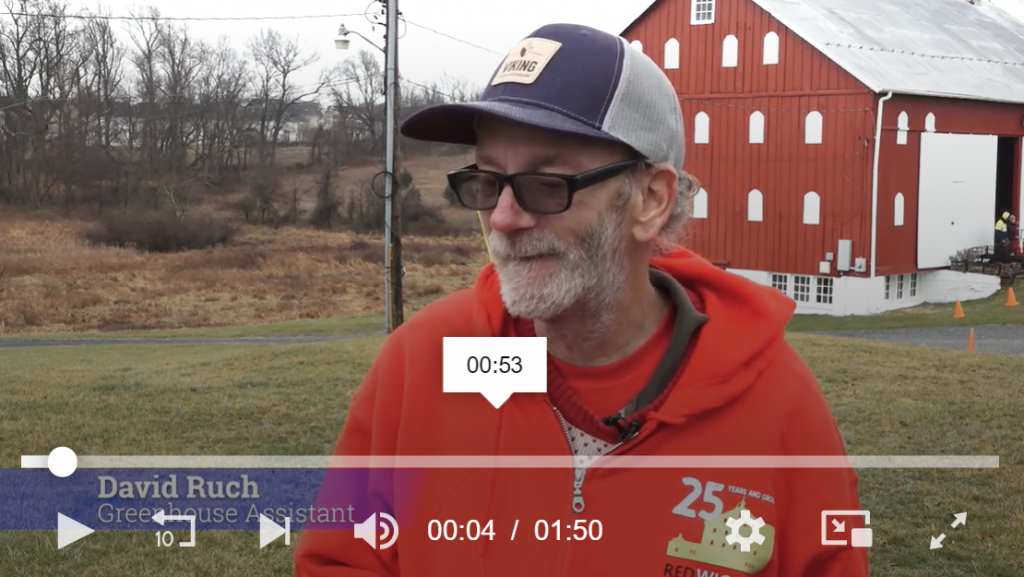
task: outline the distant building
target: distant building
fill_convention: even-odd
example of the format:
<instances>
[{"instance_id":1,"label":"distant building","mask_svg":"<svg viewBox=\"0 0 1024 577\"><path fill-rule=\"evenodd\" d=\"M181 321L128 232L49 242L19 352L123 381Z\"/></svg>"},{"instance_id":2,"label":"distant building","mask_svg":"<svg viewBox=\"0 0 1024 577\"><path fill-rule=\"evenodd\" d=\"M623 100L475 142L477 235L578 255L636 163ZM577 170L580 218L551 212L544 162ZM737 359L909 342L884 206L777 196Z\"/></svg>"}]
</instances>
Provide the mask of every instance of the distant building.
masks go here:
<instances>
[{"instance_id":1,"label":"distant building","mask_svg":"<svg viewBox=\"0 0 1024 577\"><path fill-rule=\"evenodd\" d=\"M279 139L283 143L301 143L308 144L311 140L311 136L324 115L321 103L314 101L294 103L287 108L285 114L285 119Z\"/></svg>"},{"instance_id":2,"label":"distant building","mask_svg":"<svg viewBox=\"0 0 1024 577\"><path fill-rule=\"evenodd\" d=\"M302 101L291 103L285 108L282 126L278 138L279 144L291 144L308 143L313 132L323 117L322 105L316 101ZM265 101L254 99L247 103L245 112L253 129L259 131L259 125ZM266 104L269 119L273 117L279 104L279 100L272 100Z\"/></svg>"},{"instance_id":3,"label":"distant building","mask_svg":"<svg viewBox=\"0 0 1024 577\"><path fill-rule=\"evenodd\" d=\"M916 304L986 296L999 289L998 277L946 271L952 255L968 247L991 245L996 215L1007 210L1019 216L1024 128L1024 9L1020 0L674 0L656 0L621 34L664 67L679 93L687 129L687 169L703 183L695 199L689 246L726 269L780 290L796 301L798 312L834 315L869 314Z\"/></svg>"}]
</instances>

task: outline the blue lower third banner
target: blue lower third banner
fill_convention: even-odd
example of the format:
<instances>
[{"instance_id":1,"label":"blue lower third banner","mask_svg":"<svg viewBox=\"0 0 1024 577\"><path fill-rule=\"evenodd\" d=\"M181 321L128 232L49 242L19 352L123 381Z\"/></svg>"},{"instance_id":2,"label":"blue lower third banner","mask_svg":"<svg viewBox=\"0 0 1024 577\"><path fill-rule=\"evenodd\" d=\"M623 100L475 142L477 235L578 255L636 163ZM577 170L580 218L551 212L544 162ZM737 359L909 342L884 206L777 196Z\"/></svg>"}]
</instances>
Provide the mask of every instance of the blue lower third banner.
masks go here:
<instances>
[{"instance_id":1,"label":"blue lower third banner","mask_svg":"<svg viewBox=\"0 0 1024 577\"><path fill-rule=\"evenodd\" d=\"M373 469L122 469L115 470L79 469L68 478L58 478L45 469L1 469L0 474L0 531L57 529L57 512L82 522L99 531L152 529L156 523L152 517L162 510L165 517L194 516L197 530L259 530L261 515L283 525L288 518L293 530L350 530L372 514L382 512L392 514L415 497L424 472L415 470Z\"/></svg>"}]
</instances>

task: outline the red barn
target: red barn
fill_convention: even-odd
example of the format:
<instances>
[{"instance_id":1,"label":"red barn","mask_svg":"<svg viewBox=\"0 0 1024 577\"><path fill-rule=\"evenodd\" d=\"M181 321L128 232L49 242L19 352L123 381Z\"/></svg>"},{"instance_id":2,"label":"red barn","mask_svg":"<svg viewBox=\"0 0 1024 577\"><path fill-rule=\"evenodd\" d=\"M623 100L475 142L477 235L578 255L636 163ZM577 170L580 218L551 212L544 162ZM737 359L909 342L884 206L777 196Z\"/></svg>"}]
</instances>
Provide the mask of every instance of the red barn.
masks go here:
<instances>
[{"instance_id":1,"label":"red barn","mask_svg":"<svg viewBox=\"0 0 1024 577\"><path fill-rule=\"evenodd\" d=\"M993 244L993 223L1004 210L1020 215L1022 144L1024 133L1024 13L1024 0L656 0L621 34L663 67L677 89L687 124L687 169L703 183L694 201L689 246L729 270L783 291L797 302L798 312L837 315L868 314L917 304L987 296L999 289L998 277L950 271L950 257L965 248Z\"/></svg>"}]
</instances>

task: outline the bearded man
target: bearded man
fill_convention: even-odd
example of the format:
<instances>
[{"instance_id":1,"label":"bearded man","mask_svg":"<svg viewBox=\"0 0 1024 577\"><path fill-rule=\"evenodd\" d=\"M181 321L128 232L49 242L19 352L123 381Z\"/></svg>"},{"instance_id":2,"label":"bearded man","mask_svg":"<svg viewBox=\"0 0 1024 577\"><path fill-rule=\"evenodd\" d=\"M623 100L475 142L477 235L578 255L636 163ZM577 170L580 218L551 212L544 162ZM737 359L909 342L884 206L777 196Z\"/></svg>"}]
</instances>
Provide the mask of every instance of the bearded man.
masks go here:
<instances>
[{"instance_id":1,"label":"bearded man","mask_svg":"<svg viewBox=\"0 0 1024 577\"><path fill-rule=\"evenodd\" d=\"M845 445L813 374L783 338L795 304L781 293L725 271L677 245L686 223L694 181L683 171L685 138L679 101L672 84L656 64L619 37L583 26L558 24L542 27L513 48L490 80L479 102L436 105L412 115L402 126L404 136L428 141L475 145L475 163L449 173L449 184L465 207L480 212L494 262L484 267L473 287L433 302L390 336L353 399L336 456L567 456L571 466L514 465L470 468L444 467L421 471L414 486L395 477L387 505L402 533L388 549L369 546L345 530L303 532L296 554L296 574L303 577L521 575L552 576L587 575L683 576L756 574L765 577L863 577L868 574L866 548L823 543L822 510L858 510L857 478L845 458ZM497 410L481 396L443 393L443 337L538 337L547 338L547 393L515 394ZM803 455L837 457L838 465L803 469L792 466ZM642 457L640 466L622 466L625 457ZM771 456L774 462L751 461L751 456ZM860 517L844 519L851 532Z\"/></svg>"}]
</instances>

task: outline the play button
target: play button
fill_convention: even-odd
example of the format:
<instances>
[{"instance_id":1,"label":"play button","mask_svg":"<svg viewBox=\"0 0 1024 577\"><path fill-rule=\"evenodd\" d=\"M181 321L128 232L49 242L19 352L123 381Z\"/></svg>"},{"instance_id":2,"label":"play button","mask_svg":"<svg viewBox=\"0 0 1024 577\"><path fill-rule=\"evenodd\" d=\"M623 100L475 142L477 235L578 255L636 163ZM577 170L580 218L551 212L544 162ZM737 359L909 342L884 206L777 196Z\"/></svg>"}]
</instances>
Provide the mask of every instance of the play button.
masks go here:
<instances>
[{"instance_id":1,"label":"play button","mask_svg":"<svg viewBox=\"0 0 1024 577\"><path fill-rule=\"evenodd\" d=\"M61 549L93 533L94 530L62 514L58 513L58 549Z\"/></svg>"}]
</instances>

